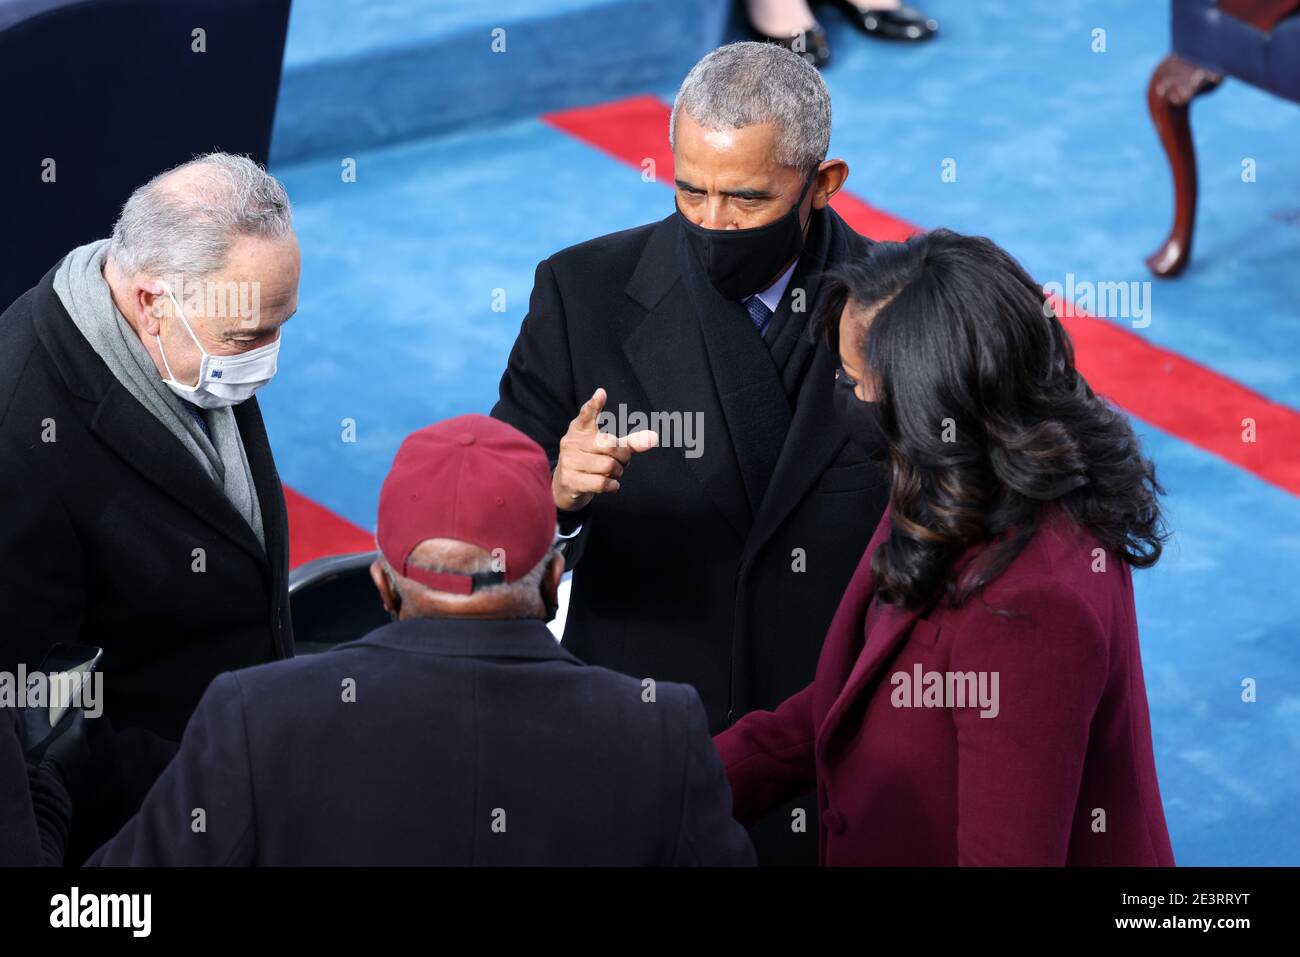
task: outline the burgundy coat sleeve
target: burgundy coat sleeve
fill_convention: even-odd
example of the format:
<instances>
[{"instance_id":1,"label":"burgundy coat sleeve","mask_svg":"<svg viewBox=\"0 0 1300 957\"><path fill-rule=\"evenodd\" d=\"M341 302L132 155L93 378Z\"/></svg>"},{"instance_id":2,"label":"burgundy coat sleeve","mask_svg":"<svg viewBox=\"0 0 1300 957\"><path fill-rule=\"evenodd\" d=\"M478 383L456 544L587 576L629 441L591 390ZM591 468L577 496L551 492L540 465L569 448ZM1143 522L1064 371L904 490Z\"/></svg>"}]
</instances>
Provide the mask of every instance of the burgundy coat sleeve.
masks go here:
<instances>
[{"instance_id":1,"label":"burgundy coat sleeve","mask_svg":"<svg viewBox=\"0 0 1300 957\"><path fill-rule=\"evenodd\" d=\"M815 784L815 728L811 707L813 688L812 684L786 700L774 711L752 711L730 728L716 736L714 740L721 755L732 791L734 818L747 827L752 827L765 813L791 799L812 789Z\"/></svg>"},{"instance_id":2,"label":"burgundy coat sleeve","mask_svg":"<svg viewBox=\"0 0 1300 957\"><path fill-rule=\"evenodd\" d=\"M962 865L1061 865L1065 863L1093 716L1105 685L1108 663L1107 635L1091 608L1058 579L1038 574L987 594L988 606L1013 613L1008 616L995 614L976 596L954 640L950 663L951 671L997 674L996 713L984 718L980 705L954 708L958 753L958 863Z\"/></svg>"}]
</instances>

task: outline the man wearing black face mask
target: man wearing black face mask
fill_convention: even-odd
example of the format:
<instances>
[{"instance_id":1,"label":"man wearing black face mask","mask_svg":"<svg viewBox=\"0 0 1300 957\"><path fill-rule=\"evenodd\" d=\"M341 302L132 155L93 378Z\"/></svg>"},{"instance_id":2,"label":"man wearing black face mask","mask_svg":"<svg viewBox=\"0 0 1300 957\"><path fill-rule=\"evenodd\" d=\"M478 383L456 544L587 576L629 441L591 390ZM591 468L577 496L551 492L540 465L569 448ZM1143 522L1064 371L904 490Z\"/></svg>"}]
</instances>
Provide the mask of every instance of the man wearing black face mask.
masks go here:
<instances>
[{"instance_id":1,"label":"man wearing black face mask","mask_svg":"<svg viewBox=\"0 0 1300 957\"><path fill-rule=\"evenodd\" d=\"M834 404L835 355L808 328L823 271L870 248L828 205L849 174L844 161L826 158L830 134L830 99L818 72L789 51L771 44L741 43L719 48L695 65L678 92L671 125L677 209L662 221L597 239L557 253L538 267L533 295L492 413L538 440L553 462L552 490L574 575L564 641L579 657L641 678L687 682L699 689L715 733L752 709L773 707L810 681L827 626L885 505L888 478L866 449L852 443ZM754 834L761 861L815 863L819 827L812 797L781 810Z\"/></svg>"}]
</instances>

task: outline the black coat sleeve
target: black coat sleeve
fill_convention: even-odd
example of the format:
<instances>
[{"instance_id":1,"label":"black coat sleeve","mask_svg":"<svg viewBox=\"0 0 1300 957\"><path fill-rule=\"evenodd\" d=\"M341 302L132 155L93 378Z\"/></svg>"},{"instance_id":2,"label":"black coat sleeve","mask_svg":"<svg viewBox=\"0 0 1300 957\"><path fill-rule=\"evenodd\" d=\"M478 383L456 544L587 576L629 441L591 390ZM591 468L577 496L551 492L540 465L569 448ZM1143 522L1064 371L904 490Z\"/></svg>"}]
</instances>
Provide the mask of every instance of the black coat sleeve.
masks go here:
<instances>
[{"instance_id":1,"label":"black coat sleeve","mask_svg":"<svg viewBox=\"0 0 1300 957\"><path fill-rule=\"evenodd\" d=\"M17 443L7 442L0 449L0 584L0 670L14 672L21 661L32 671L38 667L51 645L59 642L80 643L83 618L84 584L82 573L83 555L77 534L60 500L48 490L48 485L35 470L28 467L24 459L32 453Z\"/></svg>"},{"instance_id":2,"label":"black coat sleeve","mask_svg":"<svg viewBox=\"0 0 1300 957\"><path fill-rule=\"evenodd\" d=\"M529 306L500 383L498 401L490 412L492 416L517 428L535 440L545 450L553 470L558 457L559 442L588 396L577 396L567 321L561 295L549 261L542 261L537 267ZM562 547L567 568L574 567L580 557L589 524L591 509L589 505L580 511L559 513L559 530L566 535L578 532Z\"/></svg>"},{"instance_id":3,"label":"black coat sleeve","mask_svg":"<svg viewBox=\"0 0 1300 957\"><path fill-rule=\"evenodd\" d=\"M688 686L684 697L686 710L684 747L685 759L682 787L682 809L679 835L674 864L680 866L753 866L756 862L756 854L747 832L732 816L732 796L721 759L710 736L706 714L697 692Z\"/></svg>"},{"instance_id":4,"label":"black coat sleeve","mask_svg":"<svg viewBox=\"0 0 1300 957\"><path fill-rule=\"evenodd\" d=\"M499 385L499 398L490 415L516 427L539 443L554 464L559 442L586 397L576 397L566 318L559 289L548 260L537 266L529 307Z\"/></svg>"},{"instance_id":5,"label":"black coat sleeve","mask_svg":"<svg viewBox=\"0 0 1300 957\"><path fill-rule=\"evenodd\" d=\"M28 784L28 770L24 760L21 738L20 712L16 707L0 706L0 867L37 865L43 863L41 845Z\"/></svg>"},{"instance_id":6,"label":"black coat sleeve","mask_svg":"<svg viewBox=\"0 0 1300 957\"><path fill-rule=\"evenodd\" d=\"M32 806L41 848L42 864L49 866L60 866L64 864L73 807L71 799L60 776L46 764L36 765L28 764L28 774L30 783Z\"/></svg>"},{"instance_id":7,"label":"black coat sleeve","mask_svg":"<svg viewBox=\"0 0 1300 957\"><path fill-rule=\"evenodd\" d=\"M179 751L148 793L138 813L123 826L119 833L90 857L88 865L224 866L254 864L256 847L254 807L242 693L237 677L229 672L218 676L207 689L185 731Z\"/></svg>"},{"instance_id":8,"label":"black coat sleeve","mask_svg":"<svg viewBox=\"0 0 1300 957\"><path fill-rule=\"evenodd\" d=\"M61 499L53 493L41 472L28 464L34 450L8 436L0 450L0 589L0 671L14 673L20 662L35 671L54 643L86 643L85 618L87 584L83 570L86 561L78 532ZM147 787L175 752L176 744L148 730L135 727L111 734L111 720L107 714L86 732L100 784L90 802L78 805L67 847L70 862L79 861L137 807ZM41 441L34 431L30 442Z\"/></svg>"}]
</instances>

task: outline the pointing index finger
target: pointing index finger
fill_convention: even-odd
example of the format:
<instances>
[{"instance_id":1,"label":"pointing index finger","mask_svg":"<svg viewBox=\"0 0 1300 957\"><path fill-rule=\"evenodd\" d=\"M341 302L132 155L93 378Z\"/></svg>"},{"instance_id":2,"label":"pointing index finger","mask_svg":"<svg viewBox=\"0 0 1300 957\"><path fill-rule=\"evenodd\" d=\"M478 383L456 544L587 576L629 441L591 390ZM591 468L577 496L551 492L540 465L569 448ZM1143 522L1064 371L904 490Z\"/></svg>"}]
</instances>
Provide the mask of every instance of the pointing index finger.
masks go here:
<instances>
[{"instance_id":1,"label":"pointing index finger","mask_svg":"<svg viewBox=\"0 0 1300 957\"><path fill-rule=\"evenodd\" d=\"M597 423L598 417L604 406L607 397L606 392L603 388L597 388L589 400L584 403L580 409L576 421L576 425L580 431L593 432L597 431Z\"/></svg>"}]
</instances>

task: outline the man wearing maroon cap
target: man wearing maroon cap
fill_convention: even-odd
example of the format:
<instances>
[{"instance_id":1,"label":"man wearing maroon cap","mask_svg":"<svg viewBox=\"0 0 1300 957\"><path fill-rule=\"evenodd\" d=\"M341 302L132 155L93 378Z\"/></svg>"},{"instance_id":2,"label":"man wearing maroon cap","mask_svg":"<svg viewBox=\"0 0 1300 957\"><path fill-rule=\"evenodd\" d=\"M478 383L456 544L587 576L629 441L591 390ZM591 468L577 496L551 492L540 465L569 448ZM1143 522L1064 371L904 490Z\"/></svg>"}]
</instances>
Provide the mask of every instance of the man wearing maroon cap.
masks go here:
<instances>
[{"instance_id":1,"label":"man wearing maroon cap","mask_svg":"<svg viewBox=\"0 0 1300 957\"><path fill-rule=\"evenodd\" d=\"M479 608L496 609L491 617L550 619L563 562L555 552L556 514L551 492L550 466L541 447L516 429L486 417L470 415L452 419L413 433L403 442L381 489L377 538L382 557L372 565L372 576L389 612L398 613L407 599L419 604L422 616L480 617Z\"/></svg>"},{"instance_id":2,"label":"man wearing maroon cap","mask_svg":"<svg viewBox=\"0 0 1300 957\"><path fill-rule=\"evenodd\" d=\"M326 653L218 675L200 701L175 759L161 775L137 816L89 860L89 864L734 865L755 863L747 832L731 817L732 798L697 693L687 685L639 680L581 662L555 642L548 629L563 563L554 548L556 521L549 462L540 446L506 423L472 414L425 427L403 441L381 491L373 579L394 622Z\"/></svg>"}]
</instances>

